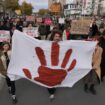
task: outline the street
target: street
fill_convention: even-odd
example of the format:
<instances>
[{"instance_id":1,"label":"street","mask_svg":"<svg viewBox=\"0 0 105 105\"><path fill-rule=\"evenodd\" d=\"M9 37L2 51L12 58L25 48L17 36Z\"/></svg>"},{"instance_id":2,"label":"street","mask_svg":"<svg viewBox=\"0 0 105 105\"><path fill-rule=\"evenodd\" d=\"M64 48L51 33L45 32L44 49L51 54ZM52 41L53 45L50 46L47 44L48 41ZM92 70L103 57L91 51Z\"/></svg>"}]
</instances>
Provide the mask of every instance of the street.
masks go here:
<instances>
[{"instance_id":1,"label":"street","mask_svg":"<svg viewBox=\"0 0 105 105\"><path fill-rule=\"evenodd\" d=\"M50 101L48 92L46 88L42 87L31 82L25 79L21 79L17 81L16 82L16 92L18 100L18 103L15 105L104 105L105 101L105 91L104 93L105 89L105 82L100 84L96 86L97 94L98 95L93 95L90 93L85 93L83 89L83 82L81 79L77 84L76 83L74 87L70 88L58 88L55 95L55 99L52 102ZM0 105L12 105L11 98L8 92L6 83L4 83L2 90L0 92Z\"/></svg>"}]
</instances>

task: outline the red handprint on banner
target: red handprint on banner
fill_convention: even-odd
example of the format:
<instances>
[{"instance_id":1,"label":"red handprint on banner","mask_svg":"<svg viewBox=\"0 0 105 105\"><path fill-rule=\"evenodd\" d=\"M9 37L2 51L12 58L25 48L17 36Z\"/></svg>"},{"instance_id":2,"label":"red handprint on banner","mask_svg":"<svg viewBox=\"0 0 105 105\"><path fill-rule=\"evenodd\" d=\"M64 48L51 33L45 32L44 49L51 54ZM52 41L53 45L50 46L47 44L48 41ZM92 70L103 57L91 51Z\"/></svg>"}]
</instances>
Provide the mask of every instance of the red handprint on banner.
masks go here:
<instances>
[{"instance_id":1,"label":"red handprint on banner","mask_svg":"<svg viewBox=\"0 0 105 105\"><path fill-rule=\"evenodd\" d=\"M76 59L73 59L68 69L65 69L66 66L70 58L72 53L72 49L68 49L64 56L63 60L61 64L61 68L57 69L53 69L45 66L47 65L47 64L43 49L39 48L41 47L36 47L35 50L41 65L38 69L38 71L39 77L35 77L34 80L39 82L48 86L54 86L62 83L62 82L65 78L67 74L67 72L71 71L72 70L73 70L76 65L77 62ZM60 51L59 53L60 49L59 51L60 47L59 44L55 42L53 42L51 48L52 46L51 51L51 65L54 66L58 66L59 62L59 57ZM23 69L23 71L26 77L30 79L32 79L32 76L29 70L27 69Z\"/></svg>"}]
</instances>

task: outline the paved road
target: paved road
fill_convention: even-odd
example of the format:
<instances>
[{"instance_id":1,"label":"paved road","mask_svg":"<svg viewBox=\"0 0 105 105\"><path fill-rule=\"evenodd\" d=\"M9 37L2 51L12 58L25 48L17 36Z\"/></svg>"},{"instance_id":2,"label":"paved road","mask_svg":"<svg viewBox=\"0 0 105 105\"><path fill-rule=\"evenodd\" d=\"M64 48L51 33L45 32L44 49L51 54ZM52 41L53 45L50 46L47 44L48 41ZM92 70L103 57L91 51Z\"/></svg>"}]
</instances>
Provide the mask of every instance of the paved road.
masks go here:
<instances>
[{"instance_id":1,"label":"paved road","mask_svg":"<svg viewBox=\"0 0 105 105\"><path fill-rule=\"evenodd\" d=\"M5 81L5 80L0 74L0 91L1 91L4 85Z\"/></svg>"},{"instance_id":2,"label":"paved road","mask_svg":"<svg viewBox=\"0 0 105 105\"><path fill-rule=\"evenodd\" d=\"M39 86L25 79L21 79L21 80L16 81L17 93L18 103L15 105L104 105L105 103L105 82L100 84L99 86L96 86L97 91L97 95L93 95L89 93L85 93L83 90L83 82L82 80L77 83L73 88L58 88L56 92L56 96L55 100L52 101L54 102L50 102L49 97L48 99L49 95L46 89L46 88ZM2 90L1 92L0 90L0 105L12 105L11 100L11 98L9 94L8 93L6 84L4 83Z\"/></svg>"}]
</instances>

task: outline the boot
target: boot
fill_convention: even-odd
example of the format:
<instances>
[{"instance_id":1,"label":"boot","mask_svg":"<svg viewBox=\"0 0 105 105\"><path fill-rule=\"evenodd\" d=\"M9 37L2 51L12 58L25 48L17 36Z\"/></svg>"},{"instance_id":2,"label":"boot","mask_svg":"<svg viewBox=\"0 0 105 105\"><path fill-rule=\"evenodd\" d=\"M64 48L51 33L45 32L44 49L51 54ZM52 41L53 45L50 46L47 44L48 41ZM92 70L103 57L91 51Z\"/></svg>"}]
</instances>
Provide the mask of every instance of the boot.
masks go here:
<instances>
[{"instance_id":1,"label":"boot","mask_svg":"<svg viewBox=\"0 0 105 105\"><path fill-rule=\"evenodd\" d=\"M96 91L94 87L94 85L93 83L90 87L90 89L89 89L92 94L95 95L96 95Z\"/></svg>"},{"instance_id":2,"label":"boot","mask_svg":"<svg viewBox=\"0 0 105 105\"><path fill-rule=\"evenodd\" d=\"M87 92L88 92L88 85L86 83L84 86L84 91Z\"/></svg>"}]
</instances>

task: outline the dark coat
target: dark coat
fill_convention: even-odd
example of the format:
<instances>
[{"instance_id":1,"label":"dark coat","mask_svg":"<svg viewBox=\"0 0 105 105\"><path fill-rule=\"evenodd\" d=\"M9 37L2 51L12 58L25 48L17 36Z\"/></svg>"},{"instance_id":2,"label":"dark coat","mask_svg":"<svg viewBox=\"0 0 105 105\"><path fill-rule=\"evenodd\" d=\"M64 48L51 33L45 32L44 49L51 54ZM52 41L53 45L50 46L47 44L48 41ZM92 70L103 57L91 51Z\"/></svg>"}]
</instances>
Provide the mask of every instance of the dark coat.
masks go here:
<instances>
[{"instance_id":1,"label":"dark coat","mask_svg":"<svg viewBox=\"0 0 105 105\"><path fill-rule=\"evenodd\" d=\"M104 75L105 77L105 39L102 37L99 44L102 48L103 50L101 63L101 77L103 78Z\"/></svg>"},{"instance_id":2,"label":"dark coat","mask_svg":"<svg viewBox=\"0 0 105 105\"><path fill-rule=\"evenodd\" d=\"M95 25L92 25L91 29L92 33L92 36L95 36L98 31L98 27L95 23Z\"/></svg>"},{"instance_id":3,"label":"dark coat","mask_svg":"<svg viewBox=\"0 0 105 105\"><path fill-rule=\"evenodd\" d=\"M39 34L42 35L46 35L46 26L44 25L40 25L38 29Z\"/></svg>"}]
</instances>

